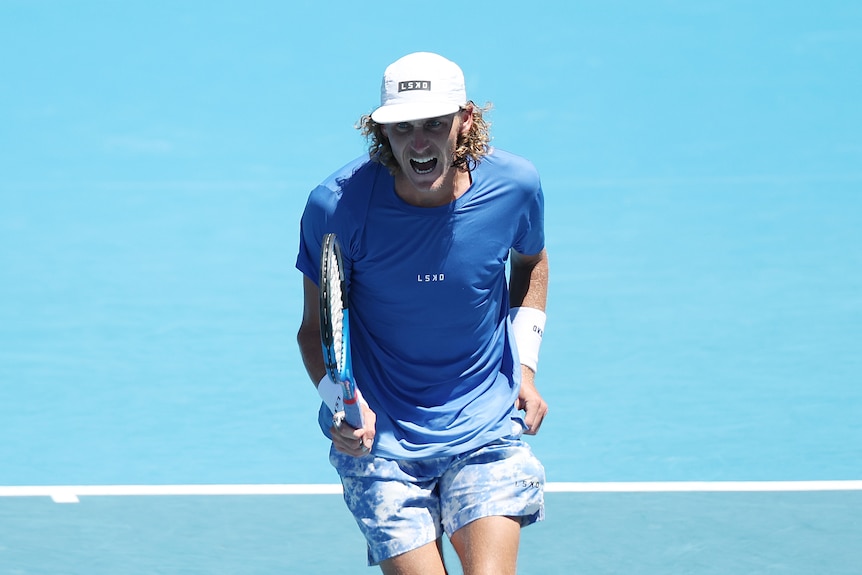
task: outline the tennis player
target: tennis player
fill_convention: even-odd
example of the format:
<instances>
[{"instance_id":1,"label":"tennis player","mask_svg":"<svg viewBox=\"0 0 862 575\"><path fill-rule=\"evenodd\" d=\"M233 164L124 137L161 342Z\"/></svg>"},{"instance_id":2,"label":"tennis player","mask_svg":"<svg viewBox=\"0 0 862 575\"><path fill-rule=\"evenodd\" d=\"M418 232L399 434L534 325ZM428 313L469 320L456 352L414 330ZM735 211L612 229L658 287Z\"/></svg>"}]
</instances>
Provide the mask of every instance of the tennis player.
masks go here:
<instances>
[{"instance_id":1,"label":"tennis player","mask_svg":"<svg viewBox=\"0 0 862 575\"><path fill-rule=\"evenodd\" d=\"M544 518L544 469L521 435L537 433L549 409L534 383L545 318L548 276L543 220L544 201L539 177L531 162L490 146L484 109L467 99L463 71L454 63L433 53L412 53L394 62L384 72L380 105L357 125L369 141L369 153L341 168L311 192L302 219L297 267L304 275L304 310L298 340L305 366L323 399L319 415L320 428L333 441L329 459L341 477L345 500L367 541L369 566L379 564L385 574L445 574L441 537L448 536L467 575L515 573L521 528ZM350 307L353 371L360 392L365 428L331 425L341 389L325 376L320 340L318 275L321 240L327 232L336 232L342 244Z\"/></svg>"}]
</instances>

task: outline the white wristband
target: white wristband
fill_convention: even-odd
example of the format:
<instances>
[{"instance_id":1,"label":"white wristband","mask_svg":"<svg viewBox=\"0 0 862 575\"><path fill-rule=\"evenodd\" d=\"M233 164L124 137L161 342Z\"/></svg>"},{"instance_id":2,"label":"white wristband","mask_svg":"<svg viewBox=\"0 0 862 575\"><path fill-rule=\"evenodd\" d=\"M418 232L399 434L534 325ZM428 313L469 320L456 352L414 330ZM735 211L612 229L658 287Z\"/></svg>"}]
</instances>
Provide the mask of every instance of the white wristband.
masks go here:
<instances>
[{"instance_id":1,"label":"white wristband","mask_svg":"<svg viewBox=\"0 0 862 575\"><path fill-rule=\"evenodd\" d=\"M333 414L343 411L344 407L343 400L343 389L341 384L334 382L327 373L319 382L317 388L319 394L321 398Z\"/></svg>"},{"instance_id":2,"label":"white wristband","mask_svg":"<svg viewBox=\"0 0 862 575\"><path fill-rule=\"evenodd\" d=\"M342 384L334 382L327 373L319 382L317 388L320 397L330 410L334 414L344 411L344 406L343 397L344 393ZM363 402L362 396L358 388L356 388L356 394L358 402Z\"/></svg>"},{"instance_id":3,"label":"white wristband","mask_svg":"<svg viewBox=\"0 0 862 575\"><path fill-rule=\"evenodd\" d=\"M514 337L521 363L536 372L537 368L539 352L546 320L546 315L544 311L535 308L523 307L511 308L509 314L513 331Z\"/></svg>"}]
</instances>

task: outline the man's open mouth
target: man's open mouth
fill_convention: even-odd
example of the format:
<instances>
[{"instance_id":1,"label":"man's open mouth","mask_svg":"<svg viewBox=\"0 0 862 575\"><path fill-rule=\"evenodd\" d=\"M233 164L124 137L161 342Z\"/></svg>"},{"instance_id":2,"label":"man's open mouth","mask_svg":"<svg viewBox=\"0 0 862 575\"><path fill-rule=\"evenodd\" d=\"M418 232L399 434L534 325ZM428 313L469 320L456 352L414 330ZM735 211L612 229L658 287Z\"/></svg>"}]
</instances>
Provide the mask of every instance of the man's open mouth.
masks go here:
<instances>
[{"instance_id":1,"label":"man's open mouth","mask_svg":"<svg viewBox=\"0 0 862 575\"><path fill-rule=\"evenodd\" d=\"M437 164L438 160L433 157L429 159L422 158L410 159L411 166L416 173L420 174L427 174L433 171Z\"/></svg>"}]
</instances>

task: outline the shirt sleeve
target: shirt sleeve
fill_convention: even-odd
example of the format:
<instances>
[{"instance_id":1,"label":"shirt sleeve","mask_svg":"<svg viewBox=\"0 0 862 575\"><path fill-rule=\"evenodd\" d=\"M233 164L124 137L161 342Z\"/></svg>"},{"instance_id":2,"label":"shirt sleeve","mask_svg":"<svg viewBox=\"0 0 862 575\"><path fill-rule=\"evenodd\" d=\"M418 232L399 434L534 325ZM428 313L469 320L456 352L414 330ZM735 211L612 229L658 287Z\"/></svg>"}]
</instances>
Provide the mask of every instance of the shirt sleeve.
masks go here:
<instances>
[{"instance_id":1,"label":"shirt sleeve","mask_svg":"<svg viewBox=\"0 0 862 575\"><path fill-rule=\"evenodd\" d=\"M537 172L533 169L524 182L524 206L519 220L518 233L513 246L517 252L526 255L535 255L542 251L545 246L544 221L544 198L541 183Z\"/></svg>"},{"instance_id":2,"label":"shirt sleeve","mask_svg":"<svg viewBox=\"0 0 862 575\"><path fill-rule=\"evenodd\" d=\"M300 229L299 248L295 267L317 284L319 280L319 264L322 239L329 222L335 195L332 190L324 186L318 186L310 194L301 219Z\"/></svg>"}]
</instances>

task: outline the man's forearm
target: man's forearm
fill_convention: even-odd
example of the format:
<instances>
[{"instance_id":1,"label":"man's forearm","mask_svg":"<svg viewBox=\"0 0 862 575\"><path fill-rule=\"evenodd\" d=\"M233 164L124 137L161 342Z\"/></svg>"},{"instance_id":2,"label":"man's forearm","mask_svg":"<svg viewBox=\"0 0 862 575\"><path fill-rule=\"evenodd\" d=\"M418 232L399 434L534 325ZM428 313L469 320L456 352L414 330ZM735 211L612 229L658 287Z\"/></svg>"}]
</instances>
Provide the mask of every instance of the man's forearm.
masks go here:
<instances>
[{"instance_id":1,"label":"man's forearm","mask_svg":"<svg viewBox=\"0 0 862 575\"><path fill-rule=\"evenodd\" d=\"M543 251L533 256L525 256L513 251L511 257L510 286L510 307L529 307L544 311L546 306L549 274L549 266L547 252Z\"/></svg>"}]
</instances>

